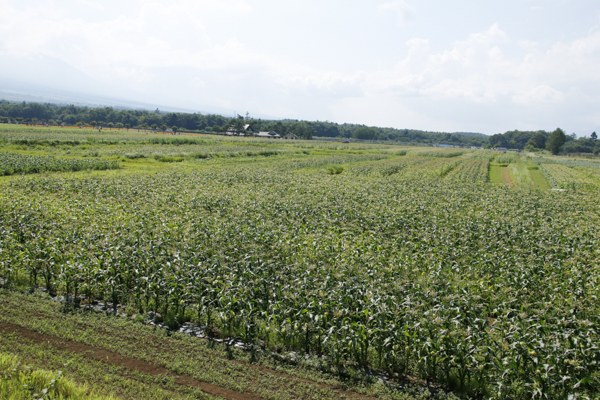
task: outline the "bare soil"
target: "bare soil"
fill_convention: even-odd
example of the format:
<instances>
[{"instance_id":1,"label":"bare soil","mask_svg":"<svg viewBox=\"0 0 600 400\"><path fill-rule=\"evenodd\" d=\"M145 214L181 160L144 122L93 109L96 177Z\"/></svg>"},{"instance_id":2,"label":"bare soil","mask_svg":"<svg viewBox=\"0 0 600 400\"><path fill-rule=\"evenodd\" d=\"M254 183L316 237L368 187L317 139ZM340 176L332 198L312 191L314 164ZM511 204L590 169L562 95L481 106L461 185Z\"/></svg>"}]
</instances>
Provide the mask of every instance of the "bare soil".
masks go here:
<instances>
[{"instance_id":1,"label":"bare soil","mask_svg":"<svg viewBox=\"0 0 600 400\"><path fill-rule=\"evenodd\" d=\"M513 184L513 182L510 176L509 172L508 167L502 167L502 178L504 182L505 183L511 185Z\"/></svg>"},{"instance_id":2,"label":"bare soil","mask_svg":"<svg viewBox=\"0 0 600 400\"><path fill-rule=\"evenodd\" d=\"M209 394L232 400L260 400L260 398L251 394L240 393L235 391L199 381L188 376L182 376L174 375L164 368L150 363L127 357L121 355L68 340L48 335L43 334L12 324L0 322L0 331L8 333L15 333L22 337L30 340L36 343L46 343L54 347L59 350L68 351L80 354L88 358L103 362L126 369L138 371L147 375L153 376L157 375L174 376L174 381L178 384L197 388Z\"/></svg>"},{"instance_id":3,"label":"bare soil","mask_svg":"<svg viewBox=\"0 0 600 400\"><path fill-rule=\"evenodd\" d=\"M59 350L68 351L82 355L88 358L120 367L129 370L136 371L153 376L159 375L172 376L177 384L197 388L209 394L218 396L226 399L245 400L261 399L253 394L242 393L207 383L188 376L172 374L165 368L140 360L128 357L73 341L44 334L10 323L0 322L0 332L14 333L35 343L46 343ZM358 393L333 388L325 384L298 377L293 377L266 367L249 364L243 361L229 360L230 362L243 365L248 368L258 370L279 377L288 377L297 381L315 385L322 388L329 388L342 395L349 398L375 400L374 397L362 395Z\"/></svg>"}]
</instances>

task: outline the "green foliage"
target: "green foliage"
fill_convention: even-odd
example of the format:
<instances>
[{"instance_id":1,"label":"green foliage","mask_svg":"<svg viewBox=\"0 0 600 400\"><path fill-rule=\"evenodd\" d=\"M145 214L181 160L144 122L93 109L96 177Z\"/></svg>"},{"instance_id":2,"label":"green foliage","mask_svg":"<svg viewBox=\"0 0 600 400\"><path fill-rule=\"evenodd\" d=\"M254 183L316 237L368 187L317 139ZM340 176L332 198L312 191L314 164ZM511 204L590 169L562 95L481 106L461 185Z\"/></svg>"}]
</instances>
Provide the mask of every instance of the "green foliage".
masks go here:
<instances>
[{"instance_id":1,"label":"green foliage","mask_svg":"<svg viewBox=\"0 0 600 400\"><path fill-rule=\"evenodd\" d=\"M170 163L177 162L181 162L185 159L183 157L179 156L168 156L160 155L156 155L155 154L154 159L161 162Z\"/></svg>"},{"instance_id":2,"label":"green foliage","mask_svg":"<svg viewBox=\"0 0 600 400\"><path fill-rule=\"evenodd\" d=\"M145 124L155 129L160 126L176 126L187 131L201 132L208 131L220 133L226 131L231 124L238 120L242 125L246 123L250 125L253 131L274 131L282 135L288 132L292 132L302 139L310 140L313 136L324 137L341 137L348 138L353 137L354 131L361 128L361 125L347 124L341 124L319 121L313 122L292 120L272 121L247 118L228 118L218 115L207 114L165 113L158 111L152 112L140 110L117 110L110 107L97 108L30 103L0 102L0 115L13 118L18 117L22 120L24 116L50 119L63 120L68 124L73 124L77 121L88 123L93 127L92 121L101 121L100 126L104 126L104 121L142 128ZM439 143L470 146L481 146L487 144L487 137L483 134L463 132L447 133L432 132L410 129L378 128L366 128L374 132L373 138L380 140L389 140L418 143Z\"/></svg>"},{"instance_id":3,"label":"green foliage","mask_svg":"<svg viewBox=\"0 0 600 400\"><path fill-rule=\"evenodd\" d=\"M71 159L61 159L51 156L35 156L9 152L0 152L0 175L24 174L28 174L46 172L58 172L90 170L97 170L118 169L119 165L117 161L100 159L91 160Z\"/></svg>"},{"instance_id":4,"label":"green foliage","mask_svg":"<svg viewBox=\"0 0 600 400\"><path fill-rule=\"evenodd\" d=\"M518 149L522 150L528 144L533 144L534 147L538 147L537 145L548 137L548 133L544 131L521 131L515 130L506 132L503 134L496 134L489 137L488 146L490 148L499 147L503 147L511 149Z\"/></svg>"},{"instance_id":5,"label":"green foliage","mask_svg":"<svg viewBox=\"0 0 600 400\"><path fill-rule=\"evenodd\" d=\"M355 129L352 135L353 138L363 140L370 140L374 139L377 134L377 132L374 128L366 127L360 127L356 129Z\"/></svg>"},{"instance_id":6,"label":"green foliage","mask_svg":"<svg viewBox=\"0 0 600 400\"><path fill-rule=\"evenodd\" d=\"M71 381L64 377L61 371L53 372L22 366L18 357L0 353L0 398L7 400L48 399L75 400L109 400L114 398L112 397L101 396L93 393L85 386L78 386Z\"/></svg>"},{"instance_id":7,"label":"green foliage","mask_svg":"<svg viewBox=\"0 0 600 400\"><path fill-rule=\"evenodd\" d=\"M518 159L518 156L516 156L509 154L503 154L494 158L494 160L493 160L495 163L504 164L516 163Z\"/></svg>"},{"instance_id":8,"label":"green foliage","mask_svg":"<svg viewBox=\"0 0 600 400\"><path fill-rule=\"evenodd\" d=\"M336 165L332 165L327 167L327 170L330 175L335 175L340 174L343 172L344 168L341 166Z\"/></svg>"},{"instance_id":9,"label":"green foliage","mask_svg":"<svg viewBox=\"0 0 600 400\"><path fill-rule=\"evenodd\" d=\"M576 191L554 192L487 184L491 152L443 156L451 151L390 156L395 149L386 149L385 154L343 150L336 148L270 157L268 162L252 159L215 158L200 162L210 167L187 171L164 164L164 172L82 177L51 176L13 179L0 186L0 218L1 226L0 278L9 286L21 276L56 293L106 302L110 311L122 304L134 304L137 310L158 312L173 328L191 315L213 336L241 338L247 345L318 355L324 367L343 372L348 366L377 368L387 372L429 380L471 397L524 399L598 396L600 356L598 242L598 185L594 179L599 163L569 165L539 161L538 167L559 183L580 179ZM238 139L247 146L233 153L248 156L251 139ZM197 153L206 155L205 143L190 144ZM257 144L253 153L275 151Z\"/></svg>"},{"instance_id":10,"label":"green foliage","mask_svg":"<svg viewBox=\"0 0 600 400\"><path fill-rule=\"evenodd\" d=\"M580 138L576 140L572 140L567 142L562 146L561 151L568 153L593 153L600 150L600 142L596 141L591 138Z\"/></svg>"},{"instance_id":11,"label":"green foliage","mask_svg":"<svg viewBox=\"0 0 600 400\"><path fill-rule=\"evenodd\" d=\"M546 145L546 143L548 136L545 132L540 131L535 133L527 143L527 145L531 145L533 148L540 149L544 149Z\"/></svg>"},{"instance_id":12,"label":"green foliage","mask_svg":"<svg viewBox=\"0 0 600 400\"><path fill-rule=\"evenodd\" d=\"M554 131L553 131L546 143L546 149L553 154L558 154L561 148L566 141L566 137L565 132L558 128Z\"/></svg>"},{"instance_id":13,"label":"green foliage","mask_svg":"<svg viewBox=\"0 0 600 400\"><path fill-rule=\"evenodd\" d=\"M428 151L426 152L417 152L416 154L420 156L431 157L438 157L451 158L460 156L466 153L463 151Z\"/></svg>"}]
</instances>

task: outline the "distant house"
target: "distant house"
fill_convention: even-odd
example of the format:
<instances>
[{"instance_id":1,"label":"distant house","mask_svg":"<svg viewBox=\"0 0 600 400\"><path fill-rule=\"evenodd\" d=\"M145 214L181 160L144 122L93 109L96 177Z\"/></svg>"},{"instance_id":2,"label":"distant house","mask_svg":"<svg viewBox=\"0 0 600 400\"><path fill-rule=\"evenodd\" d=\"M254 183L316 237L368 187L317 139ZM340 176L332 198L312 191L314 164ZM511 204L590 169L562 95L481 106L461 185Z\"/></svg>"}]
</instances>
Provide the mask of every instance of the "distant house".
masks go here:
<instances>
[{"instance_id":1,"label":"distant house","mask_svg":"<svg viewBox=\"0 0 600 400\"><path fill-rule=\"evenodd\" d=\"M284 139L299 140L299 137L293 133L290 132L283 136L283 140Z\"/></svg>"},{"instance_id":2,"label":"distant house","mask_svg":"<svg viewBox=\"0 0 600 400\"><path fill-rule=\"evenodd\" d=\"M498 147L493 150L498 151L502 151L504 153L508 152L507 151L507 149L503 147Z\"/></svg>"},{"instance_id":3,"label":"distant house","mask_svg":"<svg viewBox=\"0 0 600 400\"><path fill-rule=\"evenodd\" d=\"M232 127L228 129L225 133L225 135L230 136L236 136L243 135L245 136L251 133L252 131L250 124L245 124L241 133L235 130Z\"/></svg>"},{"instance_id":4,"label":"distant house","mask_svg":"<svg viewBox=\"0 0 600 400\"><path fill-rule=\"evenodd\" d=\"M275 132L271 131L270 132L266 132L262 131L264 132L258 132L255 136L259 138L279 139L281 139L281 136Z\"/></svg>"}]
</instances>

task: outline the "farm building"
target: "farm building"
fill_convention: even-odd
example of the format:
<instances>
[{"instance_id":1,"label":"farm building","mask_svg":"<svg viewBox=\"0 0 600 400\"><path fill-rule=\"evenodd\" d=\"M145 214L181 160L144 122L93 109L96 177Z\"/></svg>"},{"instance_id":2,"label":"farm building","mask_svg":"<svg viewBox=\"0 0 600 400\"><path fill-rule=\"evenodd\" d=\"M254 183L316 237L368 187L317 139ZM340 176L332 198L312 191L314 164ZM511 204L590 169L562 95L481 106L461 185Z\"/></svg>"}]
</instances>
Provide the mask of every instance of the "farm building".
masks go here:
<instances>
[{"instance_id":1,"label":"farm building","mask_svg":"<svg viewBox=\"0 0 600 400\"><path fill-rule=\"evenodd\" d=\"M245 124L242 131L240 132L236 131L233 127L230 128L226 131L225 135L230 136L237 136L242 135L247 136L245 135L251 134L252 130L251 129L250 124Z\"/></svg>"},{"instance_id":2,"label":"farm building","mask_svg":"<svg viewBox=\"0 0 600 400\"><path fill-rule=\"evenodd\" d=\"M275 132L271 131L270 132L266 132L262 131L264 132L258 132L255 136L259 138L282 139L281 138L281 136Z\"/></svg>"},{"instance_id":3,"label":"farm building","mask_svg":"<svg viewBox=\"0 0 600 400\"><path fill-rule=\"evenodd\" d=\"M299 140L299 137L293 133L290 132L283 136L283 140L284 139Z\"/></svg>"}]
</instances>

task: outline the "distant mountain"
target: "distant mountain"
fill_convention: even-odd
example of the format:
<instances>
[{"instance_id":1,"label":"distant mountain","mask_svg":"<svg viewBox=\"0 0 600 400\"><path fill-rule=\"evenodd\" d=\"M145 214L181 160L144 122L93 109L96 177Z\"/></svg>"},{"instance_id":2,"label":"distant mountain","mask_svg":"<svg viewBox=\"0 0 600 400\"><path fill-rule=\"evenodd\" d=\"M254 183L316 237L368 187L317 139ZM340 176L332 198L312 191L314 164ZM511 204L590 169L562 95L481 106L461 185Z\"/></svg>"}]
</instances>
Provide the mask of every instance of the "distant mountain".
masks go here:
<instances>
[{"instance_id":1,"label":"distant mountain","mask_svg":"<svg viewBox=\"0 0 600 400\"><path fill-rule=\"evenodd\" d=\"M164 111L193 113L194 112L217 114L232 117L234 111L225 108L212 106L202 106L198 109L192 109L181 107L175 107L164 104L132 100L130 98L146 98L142 93L132 93L121 88L116 85L111 86L97 81L71 65L55 58L43 55L18 58L5 58L0 65L0 99L43 103L64 104L93 107L104 107L108 106L119 109L140 109L153 111L157 108Z\"/></svg>"}]
</instances>

